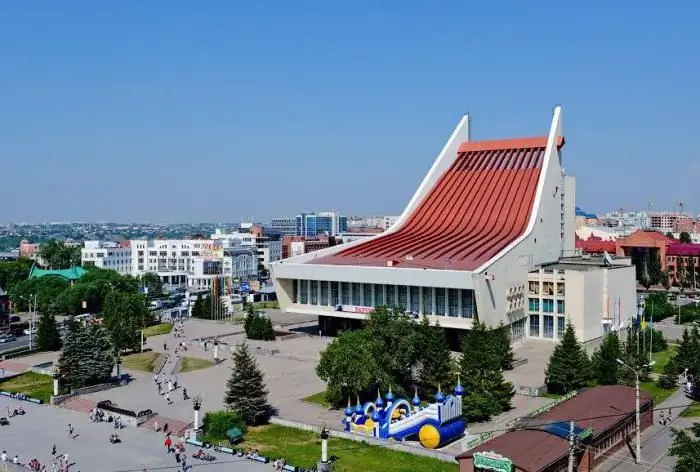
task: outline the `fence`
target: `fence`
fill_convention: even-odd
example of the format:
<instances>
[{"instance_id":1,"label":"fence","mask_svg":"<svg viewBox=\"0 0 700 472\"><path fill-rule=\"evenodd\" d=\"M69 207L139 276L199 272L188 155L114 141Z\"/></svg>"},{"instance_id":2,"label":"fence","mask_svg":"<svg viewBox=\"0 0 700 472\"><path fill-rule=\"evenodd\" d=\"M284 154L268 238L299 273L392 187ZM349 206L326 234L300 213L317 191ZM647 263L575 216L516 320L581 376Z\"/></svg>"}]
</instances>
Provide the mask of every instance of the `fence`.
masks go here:
<instances>
[{"instance_id":1,"label":"fence","mask_svg":"<svg viewBox=\"0 0 700 472\"><path fill-rule=\"evenodd\" d=\"M110 389L115 387L118 384L111 383L107 383L72 390L71 393L55 396L52 395L50 399L50 404L55 406L60 404L71 397L93 393Z\"/></svg>"}]
</instances>

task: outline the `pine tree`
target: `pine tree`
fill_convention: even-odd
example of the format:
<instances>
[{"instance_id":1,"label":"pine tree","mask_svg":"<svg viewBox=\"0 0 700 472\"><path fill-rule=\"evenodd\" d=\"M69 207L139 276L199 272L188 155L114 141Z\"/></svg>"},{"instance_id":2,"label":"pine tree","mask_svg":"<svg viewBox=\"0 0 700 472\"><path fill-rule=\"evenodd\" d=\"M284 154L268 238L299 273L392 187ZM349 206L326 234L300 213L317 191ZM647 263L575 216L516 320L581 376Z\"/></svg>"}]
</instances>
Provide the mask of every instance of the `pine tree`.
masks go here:
<instances>
[{"instance_id":1,"label":"pine tree","mask_svg":"<svg viewBox=\"0 0 700 472\"><path fill-rule=\"evenodd\" d=\"M616 360L621 357L621 348L618 336L616 332L612 332L604 338L599 348L594 353L591 361L592 371L592 375L596 378L598 383L602 385L615 385L619 383L619 364Z\"/></svg>"},{"instance_id":2,"label":"pine tree","mask_svg":"<svg viewBox=\"0 0 700 472\"><path fill-rule=\"evenodd\" d=\"M267 316L261 316L260 329L260 340L271 341L276 339L276 335L274 329L271 319Z\"/></svg>"},{"instance_id":3,"label":"pine tree","mask_svg":"<svg viewBox=\"0 0 700 472\"><path fill-rule=\"evenodd\" d=\"M67 324L67 330L62 350L58 359L57 368L61 381L65 383L72 388L78 388L84 386L82 382L83 380L81 373L82 355L84 355L84 350L81 344L84 340L82 337L83 327L80 323L70 320Z\"/></svg>"},{"instance_id":4,"label":"pine tree","mask_svg":"<svg viewBox=\"0 0 700 472\"><path fill-rule=\"evenodd\" d=\"M418 366L418 374L419 384L424 396L432 397L437 391L439 387L445 388L449 388L455 384L455 364L450 351L446 338L444 330L439 324L432 326L428 323L425 327L421 322L421 334L423 337ZM428 317L424 317L424 324Z\"/></svg>"},{"instance_id":5,"label":"pine tree","mask_svg":"<svg viewBox=\"0 0 700 472\"><path fill-rule=\"evenodd\" d=\"M626 333L626 339L622 347L622 353L621 358L625 365L619 371L620 381L625 384L633 386L636 381L638 372L640 382L644 382L648 380L650 371L649 362L649 351L643 346L643 338L638 328L630 327Z\"/></svg>"},{"instance_id":6,"label":"pine tree","mask_svg":"<svg viewBox=\"0 0 700 472\"><path fill-rule=\"evenodd\" d=\"M464 334L460 364L461 381L467 393L463 398L463 411L466 418L471 421L484 421L509 409L514 392L512 384L505 381L501 367L502 359L502 353L491 341L491 336L486 326L476 320L471 329Z\"/></svg>"},{"instance_id":7,"label":"pine tree","mask_svg":"<svg viewBox=\"0 0 700 472\"><path fill-rule=\"evenodd\" d=\"M590 372L590 361L584 349L577 339L573 324L569 322L566 328L563 339L555 348L549 360L545 375L548 392L554 394L565 394L586 386L591 377Z\"/></svg>"},{"instance_id":8,"label":"pine tree","mask_svg":"<svg viewBox=\"0 0 700 472\"><path fill-rule=\"evenodd\" d=\"M202 293L198 294L195 302L192 308L192 311L191 316L197 318L202 318L203 302L202 295L200 294Z\"/></svg>"},{"instance_id":9,"label":"pine tree","mask_svg":"<svg viewBox=\"0 0 700 472\"><path fill-rule=\"evenodd\" d=\"M501 368L504 370L513 370L514 353L512 347L510 334L508 326L505 326L502 321L497 328L491 330L492 341L500 353L501 359Z\"/></svg>"},{"instance_id":10,"label":"pine tree","mask_svg":"<svg viewBox=\"0 0 700 472\"><path fill-rule=\"evenodd\" d=\"M40 349L48 351L55 351L60 349L62 344L61 338L55 316L51 311L43 311L40 316L37 325L37 345Z\"/></svg>"},{"instance_id":11,"label":"pine tree","mask_svg":"<svg viewBox=\"0 0 700 472\"><path fill-rule=\"evenodd\" d=\"M255 425L262 424L268 421L272 411L267 398L268 393L264 381L264 376L255 359L249 350L247 344L243 343L237 345L232 357L233 363L232 372L227 384L227 389L224 399L224 404L230 409L241 415L248 425Z\"/></svg>"}]
</instances>

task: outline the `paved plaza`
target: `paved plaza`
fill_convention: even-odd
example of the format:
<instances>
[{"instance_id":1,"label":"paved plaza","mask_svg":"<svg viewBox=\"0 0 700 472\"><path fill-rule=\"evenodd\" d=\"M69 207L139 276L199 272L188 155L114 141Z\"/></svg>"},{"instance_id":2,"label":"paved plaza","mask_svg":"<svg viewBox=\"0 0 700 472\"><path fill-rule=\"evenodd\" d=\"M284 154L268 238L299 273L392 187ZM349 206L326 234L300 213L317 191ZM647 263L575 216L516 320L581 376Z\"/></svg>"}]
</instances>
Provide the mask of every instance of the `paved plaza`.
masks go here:
<instances>
[{"instance_id":1,"label":"paved plaza","mask_svg":"<svg viewBox=\"0 0 700 472\"><path fill-rule=\"evenodd\" d=\"M10 458L17 454L23 463L35 457L51 471L50 465L52 447L55 443L58 453L68 453L70 463L76 463L69 469L73 472L141 472L145 470L179 470L173 455L166 454L163 444L163 436L140 428L124 428L119 433L123 444L111 444L108 437L115 431L108 423L89 423L87 415L64 409L36 405L26 402L21 403L28 414L10 419L10 426L0 426L0 449L6 450ZM188 470L195 471L201 469L210 472L218 472L226 470L235 470L243 472L260 472L264 470L270 470L270 466L251 462L240 458L224 454L215 454L218 459L209 465L191 458L191 454L198 450L192 445L185 448L188 455ZM0 412L9 407L14 407L17 402L6 397L0 397ZM68 423L73 425L78 436L75 440L68 437ZM1 463L0 470L4 470Z\"/></svg>"}]
</instances>

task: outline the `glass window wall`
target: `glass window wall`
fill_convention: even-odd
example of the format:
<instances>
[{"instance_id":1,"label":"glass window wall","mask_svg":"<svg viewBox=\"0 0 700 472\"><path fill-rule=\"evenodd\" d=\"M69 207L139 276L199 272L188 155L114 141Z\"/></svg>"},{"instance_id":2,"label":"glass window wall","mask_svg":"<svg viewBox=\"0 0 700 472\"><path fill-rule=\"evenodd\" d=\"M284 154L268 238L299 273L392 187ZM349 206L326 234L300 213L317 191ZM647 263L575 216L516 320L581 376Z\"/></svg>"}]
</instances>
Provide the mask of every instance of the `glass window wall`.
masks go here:
<instances>
[{"instance_id":1,"label":"glass window wall","mask_svg":"<svg viewBox=\"0 0 700 472\"><path fill-rule=\"evenodd\" d=\"M550 315L543 315L543 337L546 338L550 338L550 339L554 337L554 316Z\"/></svg>"},{"instance_id":2,"label":"glass window wall","mask_svg":"<svg viewBox=\"0 0 700 472\"><path fill-rule=\"evenodd\" d=\"M308 280L301 280L300 287L300 303L303 304L307 304L308 302Z\"/></svg>"},{"instance_id":3,"label":"glass window wall","mask_svg":"<svg viewBox=\"0 0 700 472\"><path fill-rule=\"evenodd\" d=\"M408 287L406 286L401 285L399 286L398 287L398 306L402 308L404 311L407 310L408 304Z\"/></svg>"},{"instance_id":4,"label":"glass window wall","mask_svg":"<svg viewBox=\"0 0 700 472\"><path fill-rule=\"evenodd\" d=\"M566 327L566 318L563 316L558 316L557 319L557 338L562 339L564 335Z\"/></svg>"},{"instance_id":5,"label":"glass window wall","mask_svg":"<svg viewBox=\"0 0 700 472\"><path fill-rule=\"evenodd\" d=\"M362 304L363 306L374 307L373 293L372 292L373 285L365 283L364 285L363 283L363 300Z\"/></svg>"},{"instance_id":6,"label":"glass window wall","mask_svg":"<svg viewBox=\"0 0 700 472\"><path fill-rule=\"evenodd\" d=\"M473 290L461 290L462 312L462 317L469 318L473 318L475 313L476 307L473 296Z\"/></svg>"},{"instance_id":7,"label":"glass window wall","mask_svg":"<svg viewBox=\"0 0 700 472\"><path fill-rule=\"evenodd\" d=\"M410 305L409 309L413 312L421 312L420 301L420 287L414 287L410 287Z\"/></svg>"},{"instance_id":8,"label":"glass window wall","mask_svg":"<svg viewBox=\"0 0 700 472\"><path fill-rule=\"evenodd\" d=\"M361 306L362 289L362 285L359 283L352 283L352 305L359 306Z\"/></svg>"},{"instance_id":9,"label":"glass window wall","mask_svg":"<svg viewBox=\"0 0 700 472\"><path fill-rule=\"evenodd\" d=\"M375 284L374 287L375 302L375 306L384 306L386 305L384 293L384 286L380 284Z\"/></svg>"},{"instance_id":10,"label":"glass window wall","mask_svg":"<svg viewBox=\"0 0 700 472\"><path fill-rule=\"evenodd\" d=\"M557 300L557 313L562 314L566 313L565 312L565 304L564 300Z\"/></svg>"},{"instance_id":11,"label":"glass window wall","mask_svg":"<svg viewBox=\"0 0 700 472\"><path fill-rule=\"evenodd\" d=\"M547 313L553 313L554 311L554 300L550 299L543 299L542 302L543 307L543 311Z\"/></svg>"},{"instance_id":12,"label":"glass window wall","mask_svg":"<svg viewBox=\"0 0 700 472\"><path fill-rule=\"evenodd\" d=\"M435 288L436 310L436 315L443 316L446 314L446 288L437 287Z\"/></svg>"},{"instance_id":13,"label":"glass window wall","mask_svg":"<svg viewBox=\"0 0 700 472\"><path fill-rule=\"evenodd\" d=\"M540 335L540 315L530 315L529 318L529 336L532 337L539 337Z\"/></svg>"},{"instance_id":14,"label":"glass window wall","mask_svg":"<svg viewBox=\"0 0 700 472\"><path fill-rule=\"evenodd\" d=\"M318 304L318 281L314 280L310 280L309 282L310 290L310 294L311 304L316 305Z\"/></svg>"},{"instance_id":15,"label":"glass window wall","mask_svg":"<svg viewBox=\"0 0 700 472\"><path fill-rule=\"evenodd\" d=\"M329 297L329 282L327 281L321 281L321 297L320 304L326 306L328 306L330 302Z\"/></svg>"},{"instance_id":16,"label":"glass window wall","mask_svg":"<svg viewBox=\"0 0 700 472\"><path fill-rule=\"evenodd\" d=\"M339 282L332 281L330 284L331 284L331 305L335 307L336 306L340 304L340 295Z\"/></svg>"},{"instance_id":17,"label":"glass window wall","mask_svg":"<svg viewBox=\"0 0 700 472\"><path fill-rule=\"evenodd\" d=\"M540 306L539 299L537 298L529 298L528 301L529 312L539 312L540 310Z\"/></svg>"},{"instance_id":18,"label":"glass window wall","mask_svg":"<svg viewBox=\"0 0 700 472\"><path fill-rule=\"evenodd\" d=\"M423 305L422 314L433 315L433 287L422 287L423 299Z\"/></svg>"},{"instance_id":19,"label":"glass window wall","mask_svg":"<svg viewBox=\"0 0 700 472\"><path fill-rule=\"evenodd\" d=\"M396 286L394 285L385 285L385 295L386 305L390 308L394 308L396 305L396 296L395 292Z\"/></svg>"},{"instance_id":20,"label":"glass window wall","mask_svg":"<svg viewBox=\"0 0 700 472\"><path fill-rule=\"evenodd\" d=\"M295 303L299 303L299 295L300 289L299 291L300 280L297 279L293 281L293 302Z\"/></svg>"},{"instance_id":21,"label":"glass window wall","mask_svg":"<svg viewBox=\"0 0 700 472\"><path fill-rule=\"evenodd\" d=\"M448 316L455 317L459 315L459 293L458 289L448 289L447 293L448 295Z\"/></svg>"},{"instance_id":22,"label":"glass window wall","mask_svg":"<svg viewBox=\"0 0 700 472\"><path fill-rule=\"evenodd\" d=\"M349 305L351 304L350 295L350 284L346 282L341 282L341 304L344 305Z\"/></svg>"}]
</instances>

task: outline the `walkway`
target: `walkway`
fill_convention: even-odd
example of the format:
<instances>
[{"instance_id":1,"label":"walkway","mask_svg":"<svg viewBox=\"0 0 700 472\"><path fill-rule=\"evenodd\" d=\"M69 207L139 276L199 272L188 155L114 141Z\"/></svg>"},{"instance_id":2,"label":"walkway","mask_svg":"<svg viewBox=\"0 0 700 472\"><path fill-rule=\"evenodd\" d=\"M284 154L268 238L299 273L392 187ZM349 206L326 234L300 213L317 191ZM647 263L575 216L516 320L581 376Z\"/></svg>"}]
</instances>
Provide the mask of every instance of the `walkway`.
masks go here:
<instances>
[{"instance_id":1,"label":"walkway","mask_svg":"<svg viewBox=\"0 0 700 472\"><path fill-rule=\"evenodd\" d=\"M672 469L675 463L675 459L667 455L668 449L672 443L671 427L682 429L688 427L697 421L692 418L683 418L679 416L691 402L684 395L683 389L678 389L678 391L658 405L654 405L654 424L642 432L642 460L640 464L634 463L634 458L629 449L622 448L612 453L605 454L610 458L599 465L596 469L602 472L633 472L656 471L667 471ZM668 409L671 409L671 421L665 425L660 424L662 410L668 419ZM632 444L634 450L634 439Z\"/></svg>"}]
</instances>

